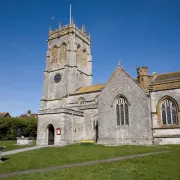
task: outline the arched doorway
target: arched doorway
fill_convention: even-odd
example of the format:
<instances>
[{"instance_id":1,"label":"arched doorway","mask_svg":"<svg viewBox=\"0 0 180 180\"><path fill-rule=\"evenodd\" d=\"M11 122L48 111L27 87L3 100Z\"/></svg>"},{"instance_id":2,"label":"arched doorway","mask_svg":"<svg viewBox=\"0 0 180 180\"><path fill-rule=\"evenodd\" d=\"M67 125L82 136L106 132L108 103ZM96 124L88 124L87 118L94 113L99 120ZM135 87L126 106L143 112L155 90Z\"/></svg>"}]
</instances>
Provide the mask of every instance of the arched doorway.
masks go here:
<instances>
[{"instance_id":1,"label":"arched doorway","mask_svg":"<svg viewBox=\"0 0 180 180\"><path fill-rule=\"evenodd\" d=\"M52 124L48 125L48 145L54 145L54 128Z\"/></svg>"}]
</instances>

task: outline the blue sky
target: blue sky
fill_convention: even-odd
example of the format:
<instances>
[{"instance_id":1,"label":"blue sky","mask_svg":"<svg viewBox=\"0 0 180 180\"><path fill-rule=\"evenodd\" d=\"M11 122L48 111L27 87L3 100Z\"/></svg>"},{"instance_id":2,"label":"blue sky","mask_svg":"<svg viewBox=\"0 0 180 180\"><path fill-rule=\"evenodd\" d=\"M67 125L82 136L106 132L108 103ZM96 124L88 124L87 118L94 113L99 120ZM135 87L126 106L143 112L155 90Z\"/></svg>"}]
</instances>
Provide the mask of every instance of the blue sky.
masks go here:
<instances>
[{"instance_id":1,"label":"blue sky","mask_svg":"<svg viewBox=\"0 0 180 180\"><path fill-rule=\"evenodd\" d=\"M134 77L136 77L136 67L145 65L149 67L149 73L155 72L162 73L176 71L180 71L180 0L135 0L86 0L52 0L2 0L0 7L0 78L0 112L7 111L13 116L18 116L29 109L33 112L37 112L39 108L43 85L43 72L45 68L45 58L47 47L46 39L48 38L48 32L50 24L53 28L57 28L59 20L64 25L69 23L69 4L72 3L72 12L76 25L80 27L85 23L86 29L91 34L92 40L93 72L94 77L93 82L94 84L106 82L118 64L117 61L121 59L121 65Z\"/></svg>"}]
</instances>

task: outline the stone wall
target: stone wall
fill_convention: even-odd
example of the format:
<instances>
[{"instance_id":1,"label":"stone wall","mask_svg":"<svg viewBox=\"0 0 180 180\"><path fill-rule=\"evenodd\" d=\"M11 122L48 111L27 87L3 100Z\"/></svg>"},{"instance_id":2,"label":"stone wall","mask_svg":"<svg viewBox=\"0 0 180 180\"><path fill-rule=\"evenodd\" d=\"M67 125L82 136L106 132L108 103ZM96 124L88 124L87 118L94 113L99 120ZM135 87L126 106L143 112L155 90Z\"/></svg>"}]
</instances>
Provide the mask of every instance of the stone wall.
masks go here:
<instances>
[{"instance_id":1,"label":"stone wall","mask_svg":"<svg viewBox=\"0 0 180 180\"><path fill-rule=\"evenodd\" d=\"M150 96L151 98L151 105L152 117L153 131L154 143L157 144L176 144L180 143L180 122L178 121L178 125L175 127L168 126L167 128L163 127L162 126L162 122L160 113L159 104L162 98L167 97L173 98L176 102L178 105L178 110L180 110L180 93L180 89L173 89L175 90L171 90L161 91L151 92ZM179 121L180 119L180 111L178 113L178 119Z\"/></svg>"},{"instance_id":2,"label":"stone wall","mask_svg":"<svg viewBox=\"0 0 180 180\"><path fill-rule=\"evenodd\" d=\"M102 91L99 97L98 109L99 139L99 143L106 144L112 144L116 145L121 144L152 144L152 137L151 124L149 104L150 104L149 99L146 93L119 65L115 72L114 72L105 88ZM114 104L114 100L118 95L122 95L126 97L129 103L129 125L123 125L117 126L117 122L116 111Z\"/></svg>"}]
</instances>

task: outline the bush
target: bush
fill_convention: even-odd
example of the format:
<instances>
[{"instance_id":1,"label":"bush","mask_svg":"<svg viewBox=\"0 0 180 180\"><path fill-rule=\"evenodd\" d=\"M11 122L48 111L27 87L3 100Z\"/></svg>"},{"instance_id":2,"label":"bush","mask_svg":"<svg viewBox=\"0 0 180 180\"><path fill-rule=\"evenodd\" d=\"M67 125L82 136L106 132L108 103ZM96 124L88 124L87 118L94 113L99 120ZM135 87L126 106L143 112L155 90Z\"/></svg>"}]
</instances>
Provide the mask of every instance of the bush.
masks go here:
<instances>
[{"instance_id":1,"label":"bush","mask_svg":"<svg viewBox=\"0 0 180 180\"><path fill-rule=\"evenodd\" d=\"M18 128L21 128L22 132L22 135L26 137L35 137L36 139L37 133L37 119L31 118L31 119L13 118L0 118L0 140L15 140L17 136L17 132Z\"/></svg>"},{"instance_id":2,"label":"bush","mask_svg":"<svg viewBox=\"0 0 180 180\"><path fill-rule=\"evenodd\" d=\"M80 145L93 145L95 142L92 140L81 140L80 143Z\"/></svg>"}]
</instances>

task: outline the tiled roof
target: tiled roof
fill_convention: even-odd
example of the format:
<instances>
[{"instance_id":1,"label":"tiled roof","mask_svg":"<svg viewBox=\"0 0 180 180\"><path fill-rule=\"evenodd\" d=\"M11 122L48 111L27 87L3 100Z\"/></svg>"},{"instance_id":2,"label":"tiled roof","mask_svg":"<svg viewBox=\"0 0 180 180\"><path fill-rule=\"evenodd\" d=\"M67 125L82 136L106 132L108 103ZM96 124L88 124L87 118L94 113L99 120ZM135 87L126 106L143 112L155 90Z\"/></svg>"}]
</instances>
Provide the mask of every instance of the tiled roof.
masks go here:
<instances>
[{"instance_id":1,"label":"tiled roof","mask_svg":"<svg viewBox=\"0 0 180 180\"><path fill-rule=\"evenodd\" d=\"M161 74L157 74L154 80L156 81L154 82L159 81L168 81L173 80L180 79L180 72L171 72L169 73Z\"/></svg>"},{"instance_id":2,"label":"tiled roof","mask_svg":"<svg viewBox=\"0 0 180 180\"><path fill-rule=\"evenodd\" d=\"M0 117L5 117L8 113L9 112L0 112Z\"/></svg>"},{"instance_id":3,"label":"tiled roof","mask_svg":"<svg viewBox=\"0 0 180 180\"><path fill-rule=\"evenodd\" d=\"M26 118L24 119L33 118L37 118L38 116L38 114L34 114L26 115L28 114L24 114L20 115L20 118Z\"/></svg>"},{"instance_id":4,"label":"tiled roof","mask_svg":"<svg viewBox=\"0 0 180 180\"><path fill-rule=\"evenodd\" d=\"M104 88L106 84L98 84L96 85L88 86L79 88L79 89L72 93L71 92L72 95L77 94L86 93L91 92L100 91Z\"/></svg>"}]
</instances>

